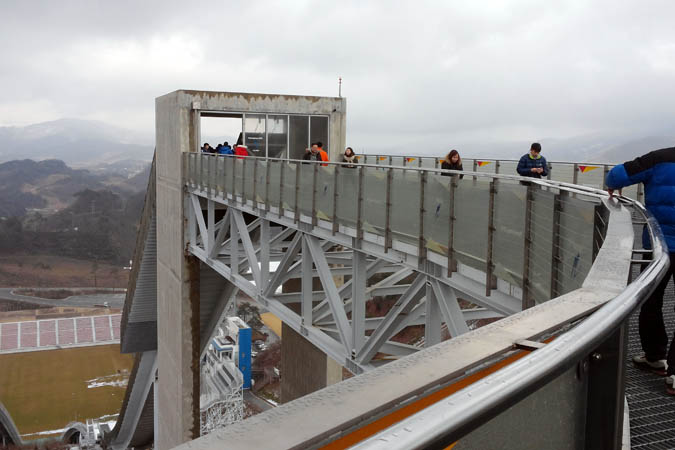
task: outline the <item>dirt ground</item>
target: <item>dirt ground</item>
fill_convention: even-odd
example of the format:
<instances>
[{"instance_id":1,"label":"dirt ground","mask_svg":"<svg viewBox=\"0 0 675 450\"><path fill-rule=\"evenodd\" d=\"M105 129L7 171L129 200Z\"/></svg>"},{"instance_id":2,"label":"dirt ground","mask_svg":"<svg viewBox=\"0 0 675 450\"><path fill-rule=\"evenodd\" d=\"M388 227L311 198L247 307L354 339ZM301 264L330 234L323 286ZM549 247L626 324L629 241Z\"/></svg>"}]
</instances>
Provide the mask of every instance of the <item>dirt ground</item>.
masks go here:
<instances>
[{"instance_id":1,"label":"dirt ground","mask_svg":"<svg viewBox=\"0 0 675 450\"><path fill-rule=\"evenodd\" d=\"M85 422L87 418L97 418L118 413L126 390L126 383L133 364L133 355L121 355L119 345L98 346L0 355L0 398L12 417L21 435L64 428L71 421ZM26 439L34 439L38 436L27 436Z\"/></svg>"},{"instance_id":2,"label":"dirt ground","mask_svg":"<svg viewBox=\"0 0 675 450\"><path fill-rule=\"evenodd\" d=\"M121 265L117 266L104 263L51 256L29 255L9 256L0 257L0 287L91 287L126 288L128 279L129 271L124 269Z\"/></svg>"}]
</instances>

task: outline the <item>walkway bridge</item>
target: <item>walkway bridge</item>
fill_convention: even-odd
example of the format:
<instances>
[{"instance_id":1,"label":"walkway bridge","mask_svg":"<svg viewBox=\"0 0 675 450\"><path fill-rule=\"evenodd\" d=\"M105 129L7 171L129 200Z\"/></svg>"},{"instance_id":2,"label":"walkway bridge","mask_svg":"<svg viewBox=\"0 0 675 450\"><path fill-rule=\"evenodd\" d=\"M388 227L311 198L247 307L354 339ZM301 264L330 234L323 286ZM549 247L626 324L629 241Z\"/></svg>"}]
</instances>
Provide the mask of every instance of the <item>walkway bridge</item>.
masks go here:
<instances>
[{"instance_id":1,"label":"walkway bridge","mask_svg":"<svg viewBox=\"0 0 675 450\"><path fill-rule=\"evenodd\" d=\"M158 147L142 219L122 323L122 350L138 354L118 424L105 441L114 449L147 444L154 434L157 447L207 448L474 448L620 448L624 430L625 358L628 316L646 297L669 265L659 228L638 202L639 190L611 199L601 190L606 166L564 163L552 164L552 180L531 180L505 174L515 161L476 162L474 172L454 173L439 171L436 158L366 156L355 166L260 157L239 158L198 153L197 119L207 100L218 104L224 97L201 97L189 90L158 98ZM198 388L199 360L223 310L239 290L279 317L288 327L356 376L199 439ZM366 301L380 296L395 296L392 307L381 317L366 315ZM403 342L395 336L410 326L424 331L416 342ZM644 250L634 236L646 224L654 250ZM637 264L645 269L629 284L631 269ZM557 175L569 174L570 180L554 181Z\"/></svg>"}]
</instances>

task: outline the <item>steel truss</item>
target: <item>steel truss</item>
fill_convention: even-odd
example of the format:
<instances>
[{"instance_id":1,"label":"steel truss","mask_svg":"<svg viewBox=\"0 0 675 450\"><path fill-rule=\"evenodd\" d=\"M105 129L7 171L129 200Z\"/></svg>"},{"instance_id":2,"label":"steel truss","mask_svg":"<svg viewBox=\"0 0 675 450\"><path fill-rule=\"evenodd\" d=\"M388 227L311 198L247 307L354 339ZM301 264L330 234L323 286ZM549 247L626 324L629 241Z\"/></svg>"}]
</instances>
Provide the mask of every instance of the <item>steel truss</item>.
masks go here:
<instances>
[{"instance_id":1,"label":"steel truss","mask_svg":"<svg viewBox=\"0 0 675 450\"><path fill-rule=\"evenodd\" d=\"M521 300L499 291L486 295L485 285L457 272L448 279L446 269L431 260L419 261L399 251L359 239L348 229L331 230L331 225L323 226L282 211L272 211L230 195L225 197L194 187L188 187L186 202L188 251L206 264L350 371L357 374L441 341L443 328L453 337L470 331L468 321L506 316L521 310ZM366 317L366 301L379 296L397 296L395 303L384 317ZM391 339L409 325L425 325L425 335L417 345L407 345ZM470 309L461 309L458 296L476 305ZM290 280L299 280L298 292L287 292Z\"/></svg>"}]
</instances>

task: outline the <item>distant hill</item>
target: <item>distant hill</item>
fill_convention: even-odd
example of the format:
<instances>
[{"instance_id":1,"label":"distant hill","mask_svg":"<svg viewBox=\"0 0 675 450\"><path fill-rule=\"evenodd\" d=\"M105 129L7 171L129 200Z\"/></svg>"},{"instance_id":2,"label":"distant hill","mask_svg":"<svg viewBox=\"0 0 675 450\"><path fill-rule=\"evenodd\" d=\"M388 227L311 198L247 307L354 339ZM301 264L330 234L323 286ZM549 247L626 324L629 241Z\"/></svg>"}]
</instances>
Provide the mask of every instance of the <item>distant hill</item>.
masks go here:
<instances>
[{"instance_id":1,"label":"distant hill","mask_svg":"<svg viewBox=\"0 0 675 450\"><path fill-rule=\"evenodd\" d=\"M28 158L36 160L59 159L71 165L77 164L79 166L91 164L112 163L124 160L132 160L151 161L153 150L152 139L145 135L113 126L97 121L74 119L61 119L54 121L34 124L23 127L0 127L0 162Z\"/></svg>"},{"instance_id":2,"label":"distant hill","mask_svg":"<svg viewBox=\"0 0 675 450\"><path fill-rule=\"evenodd\" d=\"M109 174L96 175L86 170L78 170L68 167L63 161L55 160L34 161L29 159L5 162L0 165L0 217L22 216L29 210L42 209L44 213L51 213L65 208L74 203L76 199L75 194L88 189L96 191L103 190L109 190L125 197L129 195L146 189L149 172L149 162L143 170L132 177Z\"/></svg>"},{"instance_id":3,"label":"distant hill","mask_svg":"<svg viewBox=\"0 0 675 450\"><path fill-rule=\"evenodd\" d=\"M37 254L63 256L94 261L104 261L116 264L126 263L132 256L140 214L144 203L145 192L138 192L129 196L123 196L108 190L97 191L86 189L74 195L75 200L72 205L54 214L49 215L33 214L25 216L21 219L16 217L0 219L0 253L4 255Z\"/></svg>"}]
</instances>

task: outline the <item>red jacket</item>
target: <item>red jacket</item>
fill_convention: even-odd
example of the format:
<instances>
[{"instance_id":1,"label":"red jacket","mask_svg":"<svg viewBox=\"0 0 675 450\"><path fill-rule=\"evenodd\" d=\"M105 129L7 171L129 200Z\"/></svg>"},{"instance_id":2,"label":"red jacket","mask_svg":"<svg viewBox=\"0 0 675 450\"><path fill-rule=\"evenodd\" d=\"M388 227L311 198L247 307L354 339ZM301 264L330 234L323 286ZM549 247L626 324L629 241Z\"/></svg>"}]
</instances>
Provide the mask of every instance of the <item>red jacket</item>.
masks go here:
<instances>
[{"instance_id":1,"label":"red jacket","mask_svg":"<svg viewBox=\"0 0 675 450\"><path fill-rule=\"evenodd\" d=\"M236 146L234 150L234 154L240 157L245 156L249 156L249 154L245 146Z\"/></svg>"}]
</instances>

